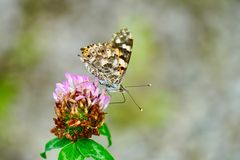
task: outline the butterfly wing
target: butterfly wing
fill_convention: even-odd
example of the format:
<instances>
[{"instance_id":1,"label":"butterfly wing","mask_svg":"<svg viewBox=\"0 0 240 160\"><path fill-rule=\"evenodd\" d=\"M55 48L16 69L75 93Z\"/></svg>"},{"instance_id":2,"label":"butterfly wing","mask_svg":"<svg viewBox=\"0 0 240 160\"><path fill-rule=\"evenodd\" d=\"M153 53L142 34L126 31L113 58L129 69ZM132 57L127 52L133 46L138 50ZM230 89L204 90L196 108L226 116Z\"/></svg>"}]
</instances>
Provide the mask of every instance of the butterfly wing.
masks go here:
<instances>
[{"instance_id":1,"label":"butterfly wing","mask_svg":"<svg viewBox=\"0 0 240 160\"><path fill-rule=\"evenodd\" d=\"M119 32L115 33L111 41L106 43L98 44L93 44L81 49L82 53L81 58L82 60L85 64L89 72L91 73L98 78L101 84L106 86L109 91L118 91L124 75L126 72L131 55L131 51L133 43L133 38L132 40L131 34L127 29L123 29Z\"/></svg>"}]
</instances>

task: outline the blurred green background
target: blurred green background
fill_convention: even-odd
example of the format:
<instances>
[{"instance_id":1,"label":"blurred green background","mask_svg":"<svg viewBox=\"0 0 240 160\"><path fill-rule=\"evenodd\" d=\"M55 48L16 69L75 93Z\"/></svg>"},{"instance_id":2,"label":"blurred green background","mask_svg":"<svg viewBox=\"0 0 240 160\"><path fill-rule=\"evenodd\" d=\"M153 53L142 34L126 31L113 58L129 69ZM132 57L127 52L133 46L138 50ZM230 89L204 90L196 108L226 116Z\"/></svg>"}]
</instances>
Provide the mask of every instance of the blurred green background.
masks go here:
<instances>
[{"instance_id":1,"label":"blurred green background","mask_svg":"<svg viewBox=\"0 0 240 160\"><path fill-rule=\"evenodd\" d=\"M0 160L33 160L40 159L39 154L43 149L45 142L54 137L49 131L54 125L52 119L54 115L54 104L52 93L55 87L55 83L63 80L65 72L88 74L83 64L77 56L80 48L92 43L104 42L109 40L114 32L126 27L132 32L134 39L133 51L129 67L123 83L125 85L152 84L152 88L134 88L130 90L136 101L145 109L141 113L128 97L127 103L119 105L110 105L107 110L108 114L107 121L113 137L113 146L109 148L116 159L129 160L240 160L240 154L240 56L240 0L204 0L200 1L188 0L151 0L147 1L141 0L118 1L104 0L99 1L95 0L82 1L78 0L0 0L0 141ZM57 151L49 153L49 159L56 159ZM122 98L118 94L114 94L113 101ZM107 141L103 138L96 139L106 145Z\"/></svg>"}]
</instances>

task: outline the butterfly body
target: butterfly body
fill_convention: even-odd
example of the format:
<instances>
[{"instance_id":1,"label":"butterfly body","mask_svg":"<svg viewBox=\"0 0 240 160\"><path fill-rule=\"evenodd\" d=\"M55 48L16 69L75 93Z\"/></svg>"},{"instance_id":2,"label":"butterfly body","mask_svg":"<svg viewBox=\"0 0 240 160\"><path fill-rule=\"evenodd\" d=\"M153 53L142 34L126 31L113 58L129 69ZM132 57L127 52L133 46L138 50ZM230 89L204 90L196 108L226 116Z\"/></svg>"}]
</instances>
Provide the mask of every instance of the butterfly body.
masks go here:
<instances>
[{"instance_id":1,"label":"butterfly body","mask_svg":"<svg viewBox=\"0 0 240 160\"><path fill-rule=\"evenodd\" d=\"M108 42L88 45L87 47L81 48L81 52L80 59L82 60L86 67L88 71L96 77L98 77L100 84L104 85L109 92L124 92L124 88L121 84L123 78L126 72L129 62L131 55L131 51L133 43L133 38L132 40L131 34L127 29L123 29L118 32L114 34L112 40Z\"/></svg>"}]
</instances>

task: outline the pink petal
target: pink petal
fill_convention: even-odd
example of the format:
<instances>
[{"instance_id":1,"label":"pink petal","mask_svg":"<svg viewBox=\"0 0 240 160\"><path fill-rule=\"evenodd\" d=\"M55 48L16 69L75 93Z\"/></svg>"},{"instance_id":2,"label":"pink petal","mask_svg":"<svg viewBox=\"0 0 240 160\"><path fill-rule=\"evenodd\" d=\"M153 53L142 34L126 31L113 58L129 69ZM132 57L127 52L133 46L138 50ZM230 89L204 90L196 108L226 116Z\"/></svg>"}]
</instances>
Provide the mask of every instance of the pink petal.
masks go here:
<instances>
[{"instance_id":1,"label":"pink petal","mask_svg":"<svg viewBox=\"0 0 240 160\"><path fill-rule=\"evenodd\" d=\"M76 97L75 100L78 101L86 97L82 95L80 95Z\"/></svg>"},{"instance_id":2,"label":"pink petal","mask_svg":"<svg viewBox=\"0 0 240 160\"><path fill-rule=\"evenodd\" d=\"M53 91L53 95L55 102L58 102L59 100L57 94L54 92Z\"/></svg>"}]
</instances>

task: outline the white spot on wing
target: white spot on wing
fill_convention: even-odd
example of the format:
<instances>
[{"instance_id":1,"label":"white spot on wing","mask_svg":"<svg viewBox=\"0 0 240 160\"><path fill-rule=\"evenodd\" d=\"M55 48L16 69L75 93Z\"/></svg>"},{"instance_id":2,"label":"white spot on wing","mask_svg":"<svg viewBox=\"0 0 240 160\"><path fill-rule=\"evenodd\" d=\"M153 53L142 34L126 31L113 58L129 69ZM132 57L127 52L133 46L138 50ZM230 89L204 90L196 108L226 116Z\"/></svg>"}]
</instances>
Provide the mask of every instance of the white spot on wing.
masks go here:
<instances>
[{"instance_id":1,"label":"white spot on wing","mask_svg":"<svg viewBox=\"0 0 240 160\"><path fill-rule=\"evenodd\" d=\"M115 68L118 64L118 63L117 59L114 59L113 64L112 64Z\"/></svg>"},{"instance_id":2,"label":"white spot on wing","mask_svg":"<svg viewBox=\"0 0 240 160\"><path fill-rule=\"evenodd\" d=\"M118 37L115 41L116 43L120 43L121 41Z\"/></svg>"},{"instance_id":3,"label":"white spot on wing","mask_svg":"<svg viewBox=\"0 0 240 160\"><path fill-rule=\"evenodd\" d=\"M122 44L122 48L126 49L125 48L127 47L126 44Z\"/></svg>"},{"instance_id":4,"label":"white spot on wing","mask_svg":"<svg viewBox=\"0 0 240 160\"><path fill-rule=\"evenodd\" d=\"M108 63L108 61L104 59L101 59L100 64L101 62L101 66L102 66Z\"/></svg>"},{"instance_id":5,"label":"white spot on wing","mask_svg":"<svg viewBox=\"0 0 240 160\"><path fill-rule=\"evenodd\" d=\"M131 51L131 47L130 46L126 46L126 50L130 52Z\"/></svg>"},{"instance_id":6,"label":"white spot on wing","mask_svg":"<svg viewBox=\"0 0 240 160\"><path fill-rule=\"evenodd\" d=\"M119 63L122 67L126 68L127 67L127 63L122 59L119 59Z\"/></svg>"}]
</instances>

